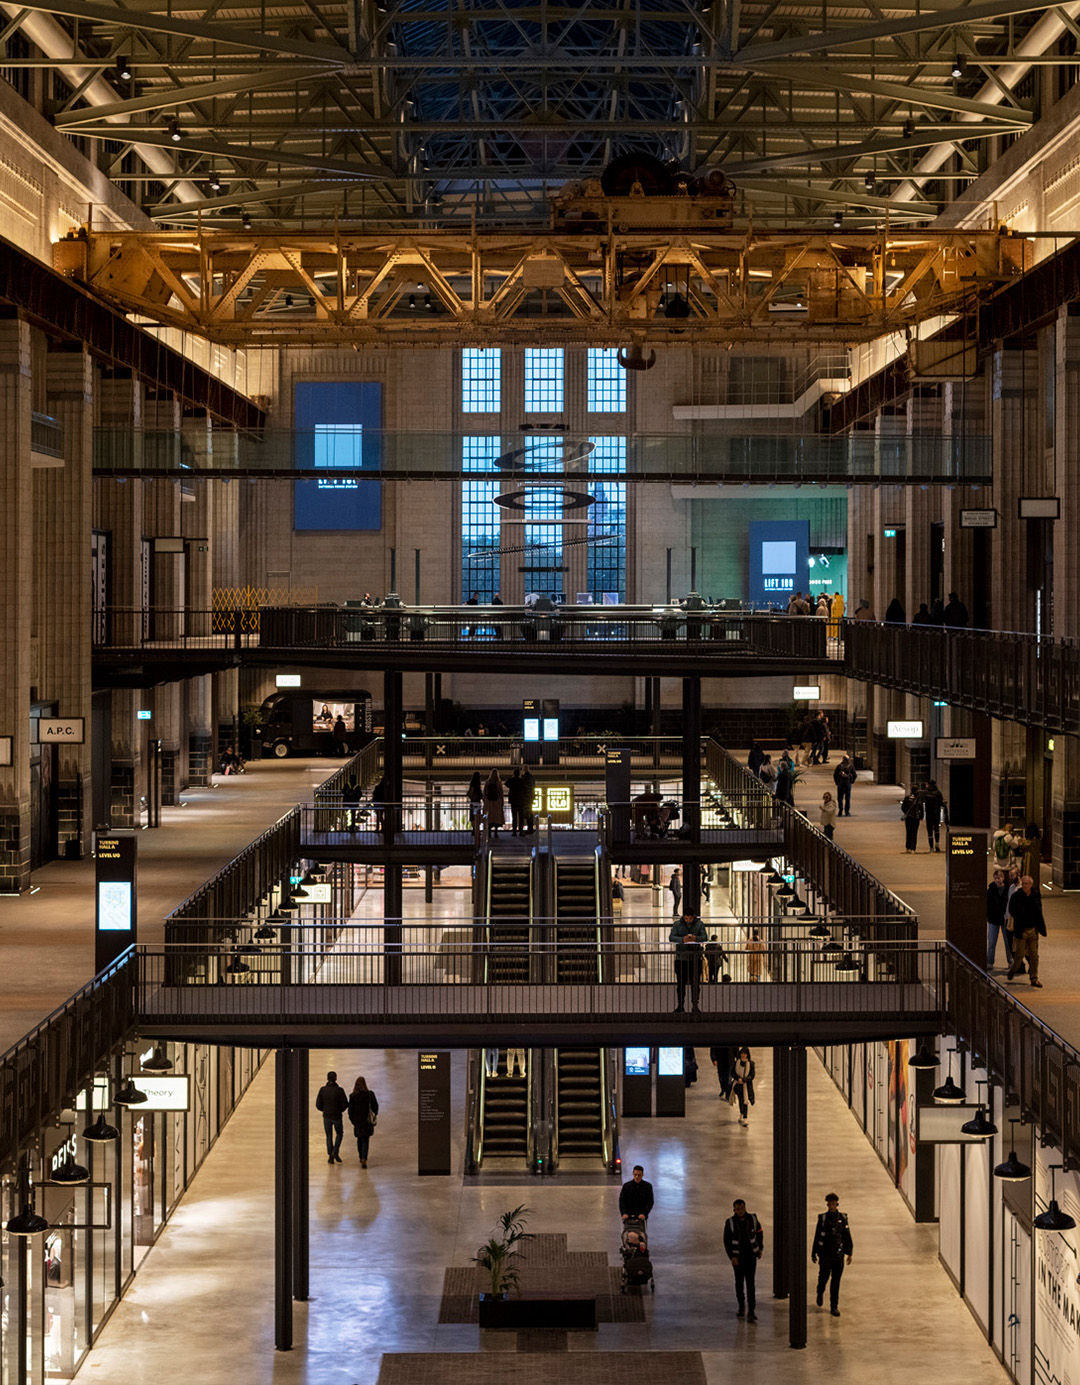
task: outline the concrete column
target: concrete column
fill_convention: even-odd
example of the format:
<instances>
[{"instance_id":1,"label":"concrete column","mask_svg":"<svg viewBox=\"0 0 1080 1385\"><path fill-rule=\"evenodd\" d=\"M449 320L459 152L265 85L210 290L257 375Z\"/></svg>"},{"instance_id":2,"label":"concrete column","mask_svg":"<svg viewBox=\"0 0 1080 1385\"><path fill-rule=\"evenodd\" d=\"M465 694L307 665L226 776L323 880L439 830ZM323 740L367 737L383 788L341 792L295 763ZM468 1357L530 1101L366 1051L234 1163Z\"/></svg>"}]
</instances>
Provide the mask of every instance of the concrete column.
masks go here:
<instances>
[{"instance_id":1,"label":"concrete column","mask_svg":"<svg viewBox=\"0 0 1080 1385\"><path fill-rule=\"evenodd\" d=\"M990 582L994 627L1005 630L1034 631L1033 599L1027 587L1027 545L1023 522L1017 518L1019 497L1025 494L1043 494L1042 465L1043 441L1038 409L1039 359L1037 351L998 351L993 358L992 409L994 501L999 512Z\"/></svg>"},{"instance_id":2,"label":"concrete column","mask_svg":"<svg viewBox=\"0 0 1080 1385\"><path fill-rule=\"evenodd\" d=\"M16 316L0 317L0 427L5 444L0 454L0 550L5 554L0 572L0 647L4 652L4 675L0 682L0 735L12 737L12 766L0 768L0 892L19 892L28 887L30 876L30 826L29 725L33 583L32 562L32 512L33 490L30 484L31 396L30 330L27 323Z\"/></svg>"},{"instance_id":3,"label":"concrete column","mask_svg":"<svg viewBox=\"0 0 1080 1385\"><path fill-rule=\"evenodd\" d=\"M807 1115L806 1072L806 1049L800 1046L775 1048L774 1138L779 1154L773 1165L780 1182L774 1182L774 1226L784 1225L782 1246L785 1268L777 1287L781 1297L787 1294L789 1305L789 1345L798 1349L805 1348L807 1341L807 1225L806 1125Z\"/></svg>"},{"instance_id":4,"label":"concrete column","mask_svg":"<svg viewBox=\"0 0 1080 1385\"><path fill-rule=\"evenodd\" d=\"M58 851L61 856L81 857L89 851L91 822L91 594L88 582L72 581L72 574L83 572L90 549L92 518L92 364L86 350L49 352L47 371L48 412L63 425L65 458L62 466L46 468L35 476L35 521L38 543L37 567L41 577L38 631L40 696L57 702L60 716L83 716L87 733L84 745L63 746L58 749Z\"/></svg>"},{"instance_id":5,"label":"concrete column","mask_svg":"<svg viewBox=\"0 0 1080 1385\"><path fill-rule=\"evenodd\" d=\"M275 1118L275 1347L279 1351L291 1350L293 1345L293 1315L295 1203L296 1195L295 1162L297 1107L297 1093L295 1051L282 1048L275 1053L276 1120Z\"/></svg>"}]
</instances>

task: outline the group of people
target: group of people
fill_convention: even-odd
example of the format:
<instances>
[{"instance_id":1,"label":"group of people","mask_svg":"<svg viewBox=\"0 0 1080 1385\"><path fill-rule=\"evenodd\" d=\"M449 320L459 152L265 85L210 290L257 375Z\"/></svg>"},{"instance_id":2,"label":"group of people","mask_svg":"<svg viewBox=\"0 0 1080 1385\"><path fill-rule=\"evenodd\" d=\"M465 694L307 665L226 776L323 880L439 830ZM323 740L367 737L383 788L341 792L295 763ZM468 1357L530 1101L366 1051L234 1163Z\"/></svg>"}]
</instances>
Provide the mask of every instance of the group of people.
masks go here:
<instances>
[{"instance_id":1,"label":"group of people","mask_svg":"<svg viewBox=\"0 0 1080 1385\"><path fill-rule=\"evenodd\" d=\"M949 823L948 805L935 780L930 779L919 788L911 785L901 802L900 809L905 827L905 850L910 854L917 850L919 821L925 822L929 852L940 852L940 831L943 824L947 827Z\"/></svg>"},{"instance_id":2,"label":"group of people","mask_svg":"<svg viewBox=\"0 0 1080 1385\"><path fill-rule=\"evenodd\" d=\"M785 750L782 754L778 763L774 765L771 756L763 751L756 741L752 745L747 762L750 769L771 791L778 801L785 802L793 806L793 794L796 766L789 752Z\"/></svg>"},{"instance_id":3,"label":"group of people","mask_svg":"<svg viewBox=\"0 0 1080 1385\"><path fill-rule=\"evenodd\" d=\"M945 628L963 628L969 625L969 615L967 607L955 592L950 592L947 604L939 596L930 604L922 602L909 623L913 626L933 626ZM894 597L887 607L884 618L884 623L895 624L908 624L903 604L898 597Z\"/></svg>"},{"instance_id":4,"label":"group of people","mask_svg":"<svg viewBox=\"0 0 1080 1385\"><path fill-rule=\"evenodd\" d=\"M748 1209L744 1198L733 1200L733 1212L724 1224L723 1239L724 1251L733 1267L738 1318L744 1318L750 1323L756 1322L756 1270L764 1251L764 1230L759 1216ZM818 1266L816 1304L823 1307L825 1291L829 1291L831 1316L839 1317L839 1290L844 1269L853 1259L853 1241L847 1214L840 1211L838 1194L831 1192L825 1196L826 1210L818 1215L811 1251L811 1261ZM653 1185L644 1178L643 1166L635 1165L631 1180L622 1185L619 1198L619 1210L622 1221L647 1221L655 1205Z\"/></svg>"},{"instance_id":5,"label":"group of people","mask_svg":"<svg viewBox=\"0 0 1080 1385\"><path fill-rule=\"evenodd\" d=\"M1021 875L1018 868L999 867L994 870L992 880L988 886L986 907L988 930L986 971L990 972L994 966L999 936L1003 939L1008 968L1006 977L1009 981L1026 972L1033 987L1041 988L1043 983L1039 979L1039 940L1047 936L1041 895L1031 874Z\"/></svg>"},{"instance_id":6,"label":"group of people","mask_svg":"<svg viewBox=\"0 0 1080 1385\"><path fill-rule=\"evenodd\" d=\"M828 762L831 739L831 729L827 712L820 710L810 714L795 726L792 736L792 741L796 748L795 761L796 765L819 764Z\"/></svg>"},{"instance_id":7,"label":"group of people","mask_svg":"<svg viewBox=\"0 0 1080 1385\"><path fill-rule=\"evenodd\" d=\"M505 784L496 769L492 768L486 780L482 780L480 771L474 772L466 792L475 846L479 849L486 829L489 839L497 840L499 831L506 824L506 806L510 809L512 836L527 835L535 831L535 820L532 807L534 795L534 777L529 769L516 766Z\"/></svg>"},{"instance_id":8,"label":"group of people","mask_svg":"<svg viewBox=\"0 0 1080 1385\"><path fill-rule=\"evenodd\" d=\"M364 1076L358 1076L351 1093L347 1093L338 1083L336 1071L328 1071L326 1083L320 1088L316 1098L316 1110L322 1115L328 1156L328 1165L341 1164L340 1149L343 1139L343 1117L347 1113L357 1141L359 1160L362 1168L367 1168L370 1141L375 1129L379 1106L375 1093L369 1089Z\"/></svg>"},{"instance_id":9,"label":"group of people","mask_svg":"<svg viewBox=\"0 0 1080 1385\"><path fill-rule=\"evenodd\" d=\"M788 615L812 615L824 619L830 619L834 622L839 622L844 613L844 597L839 591L832 594L823 591L815 600L810 592L804 596L801 590L795 592L789 600L786 610Z\"/></svg>"}]
</instances>

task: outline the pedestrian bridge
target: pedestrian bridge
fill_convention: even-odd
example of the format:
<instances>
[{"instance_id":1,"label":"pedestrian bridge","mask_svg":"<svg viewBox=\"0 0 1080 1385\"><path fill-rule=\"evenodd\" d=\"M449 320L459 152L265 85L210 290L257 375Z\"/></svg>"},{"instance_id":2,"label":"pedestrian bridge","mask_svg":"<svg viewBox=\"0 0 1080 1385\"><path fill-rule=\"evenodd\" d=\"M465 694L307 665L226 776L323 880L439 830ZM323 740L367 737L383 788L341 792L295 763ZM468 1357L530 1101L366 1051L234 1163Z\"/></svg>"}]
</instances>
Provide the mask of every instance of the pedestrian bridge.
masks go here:
<instances>
[{"instance_id":1,"label":"pedestrian bridge","mask_svg":"<svg viewBox=\"0 0 1080 1385\"><path fill-rule=\"evenodd\" d=\"M256 1046L343 1047L481 1046L512 1042L536 1046L712 1043L739 1040L754 1045L835 1043L936 1034L945 1024L944 952L941 945L890 938L864 942L839 929L844 939L774 939L760 957L760 980L752 980L751 957L742 943L728 947L723 972L731 979L700 984L699 1010L677 1014L672 946L644 944L617 927L600 928L601 941L567 946L556 941L496 943L477 937L466 919L464 929L443 928L437 942L397 928L379 926L379 941L319 942L318 929L256 945L186 945L138 949L136 989L140 1032L147 1037Z\"/></svg>"}]
</instances>

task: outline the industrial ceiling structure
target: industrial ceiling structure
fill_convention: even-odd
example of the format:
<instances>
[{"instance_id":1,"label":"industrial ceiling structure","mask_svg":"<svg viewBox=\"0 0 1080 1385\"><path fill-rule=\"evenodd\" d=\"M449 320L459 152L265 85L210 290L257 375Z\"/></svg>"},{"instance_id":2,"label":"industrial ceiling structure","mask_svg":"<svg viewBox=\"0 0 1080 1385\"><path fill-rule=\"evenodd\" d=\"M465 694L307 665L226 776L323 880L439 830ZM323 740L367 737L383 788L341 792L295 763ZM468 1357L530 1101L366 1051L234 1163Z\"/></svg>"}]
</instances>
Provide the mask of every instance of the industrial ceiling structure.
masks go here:
<instances>
[{"instance_id":1,"label":"industrial ceiling structure","mask_svg":"<svg viewBox=\"0 0 1080 1385\"><path fill-rule=\"evenodd\" d=\"M930 221L1070 84L1075 69L1080 2L1048 7L1033 0L876 0L839 4L826 0L601 0L555 5L543 0L267 0L255 6L220 0L17 0L0 6L1 71L17 84L43 69L55 128L97 150L101 165L162 227L278 231L337 225L352 231L548 225L550 195L567 181L596 178L615 158L635 151L676 162L694 178L720 168L734 184L735 226L821 228L842 218L844 230Z\"/></svg>"}]
</instances>

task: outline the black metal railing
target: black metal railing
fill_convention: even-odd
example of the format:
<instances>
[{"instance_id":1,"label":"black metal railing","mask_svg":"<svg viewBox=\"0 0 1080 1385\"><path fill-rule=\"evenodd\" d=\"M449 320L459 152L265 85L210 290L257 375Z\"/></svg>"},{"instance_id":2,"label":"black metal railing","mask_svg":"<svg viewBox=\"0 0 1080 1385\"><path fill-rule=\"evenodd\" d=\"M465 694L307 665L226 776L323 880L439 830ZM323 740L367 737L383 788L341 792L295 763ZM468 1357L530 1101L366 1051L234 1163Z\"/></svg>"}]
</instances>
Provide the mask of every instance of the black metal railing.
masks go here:
<instances>
[{"instance_id":1,"label":"black metal railing","mask_svg":"<svg viewBox=\"0 0 1080 1385\"><path fill-rule=\"evenodd\" d=\"M840 436L817 434L730 435L705 430L675 434L629 434L624 471L618 475L628 480L765 482L770 481L843 482L859 480L978 482L991 479L991 456L989 435L941 435L886 437L863 431ZM342 475L389 479L452 480L463 478L461 433L364 429L362 470L357 466L355 435L342 434L339 458L329 456L329 466L315 467L316 438L310 431L268 430L262 433L216 435L213 450L198 451L173 430L136 430L103 426L94 430L94 470L96 475L210 474L325 478L328 469ZM563 443L533 432L502 434L502 475L562 481L571 469L565 462ZM611 479L599 453L580 447L572 460L574 476L586 482L593 476ZM323 433L318 440L322 453L335 442Z\"/></svg>"},{"instance_id":2,"label":"black metal railing","mask_svg":"<svg viewBox=\"0 0 1080 1385\"><path fill-rule=\"evenodd\" d=\"M359 788L362 792L372 786L382 774L383 737L378 737L370 741L315 789L313 796L315 807L332 807L341 802L344 795L351 795L353 785Z\"/></svg>"},{"instance_id":3,"label":"black metal railing","mask_svg":"<svg viewBox=\"0 0 1080 1385\"><path fill-rule=\"evenodd\" d=\"M675 987L672 947L615 942L594 945L605 982L536 979L555 976L560 945L534 943L528 950L528 979L506 980L507 964L524 951L517 942L501 946L488 940L448 942L436 949L406 938L388 948L380 941L364 946L345 941L328 951L305 952L290 943L267 943L260 951L232 955L224 968L206 964L203 948L187 958L184 946L138 949L138 1010L143 1023L156 1026L186 1022L383 1025L462 1021L484 1025L526 1020L549 1023L605 1020L623 1024L670 1015ZM762 952L743 947L729 949L730 983L700 984L700 1010L707 1017L806 1018L838 1023L859 1017L894 1020L900 1034L905 1023L942 1025L945 1005L943 951L940 943L858 943L836 954L816 942L772 942Z\"/></svg>"},{"instance_id":4,"label":"black metal railing","mask_svg":"<svg viewBox=\"0 0 1080 1385\"><path fill-rule=\"evenodd\" d=\"M74 1106L77 1093L91 1083L112 1052L130 1035L136 1024L134 950L129 950L74 994L0 1057L0 1165L4 1166L34 1140L42 1128L52 1123L63 1106Z\"/></svg>"},{"instance_id":5,"label":"black metal railing","mask_svg":"<svg viewBox=\"0 0 1080 1385\"><path fill-rule=\"evenodd\" d=\"M1059 733L1080 734L1080 640L1052 639L1027 634L847 621L843 627L844 671L850 676Z\"/></svg>"},{"instance_id":6,"label":"black metal railing","mask_svg":"<svg viewBox=\"0 0 1080 1385\"><path fill-rule=\"evenodd\" d=\"M34 411L31 416L31 452L59 459L65 458L65 436L63 424L57 418Z\"/></svg>"},{"instance_id":7,"label":"black metal railing","mask_svg":"<svg viewBox=\"0 0 1080 1385\"><path fill-rule=\"evenodd\" d=\"M283 881L300 855L300 809L295 807L250 843L231 861L195 891L165 918L165 939L169 942L177 925L183 925L190 944L192 928L200 928L206 947L220 941L217 920L242 918Z\"/></svg>"},{"instance_id":8,"label":"black metal railing","mask_svg":"<svg viewBox=\"0 0 1080 1385\"><path fill-rule=\"evenodd\" d=\"M950 946L945 953L945 973L948 989L947 1026L967 1043L974 1065L985 1064L989 1076L1004 1089L1007 1104L1020 1106L1025 1118L1033 1120L1043 1140L1058 1147L1067 1168L1080 1169L1080 1053L1019 1002L995 980Z\"/></svg>"},{"instance_id":9,"label":"black metal railing","mask_svg":"<svg viewBox=\"0 0 1080 1385\"><path fill-rule=\"evenodd\" d=\"M282 650L345 650L370 643L400 649L466 652L486 657L512 649L541 649L595 655L599 665L632 651L663 653L679 649L713 659L760 654L812 662L842 658L837 642L826 639L828 622L814 618L720 610L710 607L695 611L676 605L603 607L559 606L547 611L523 607L385 607L358 609L354 606L260 607L257 622L246 612L229 619L227 612L109 607L93 628L108 633L109 644L99 650L158 652L242 653L247 648Z\"/></svg>"},{"instance_id":10,"label":"black metal railing","mask_svg":"<svg viewBox=\"0 0 1080 1385\"><path fill-rule=\"evenodd\" d=\"M439 735L406 734L402 741L403 761L406 766L448 767L455 772L526 764L521 736L478 734L446 733ZM624 748L630 750L634 768L671 767L681 764L682 740L676 736L638 736L609 731L562 737L557 741L559 768L602 768L608 748Z\"/></svg>"},{"instance_id":11,"label":"black metal railing","mask_svg":"<svg viewBox=\"0 0 1080 1385\"><path fill-rule=\"evenodd\" d=\"M864 867L829 839L794 808L784 803L778 803L769 791L747 768L711 739L706 746L706 772L724 798L741 794L759 797L764 812L769 806L780 815L783 833L782 857L808 881L815 892L837 914L844 917L890 917L910 926L912 937L917 934L917 920L913 911Z\"/></svg>"}]
</instances>

